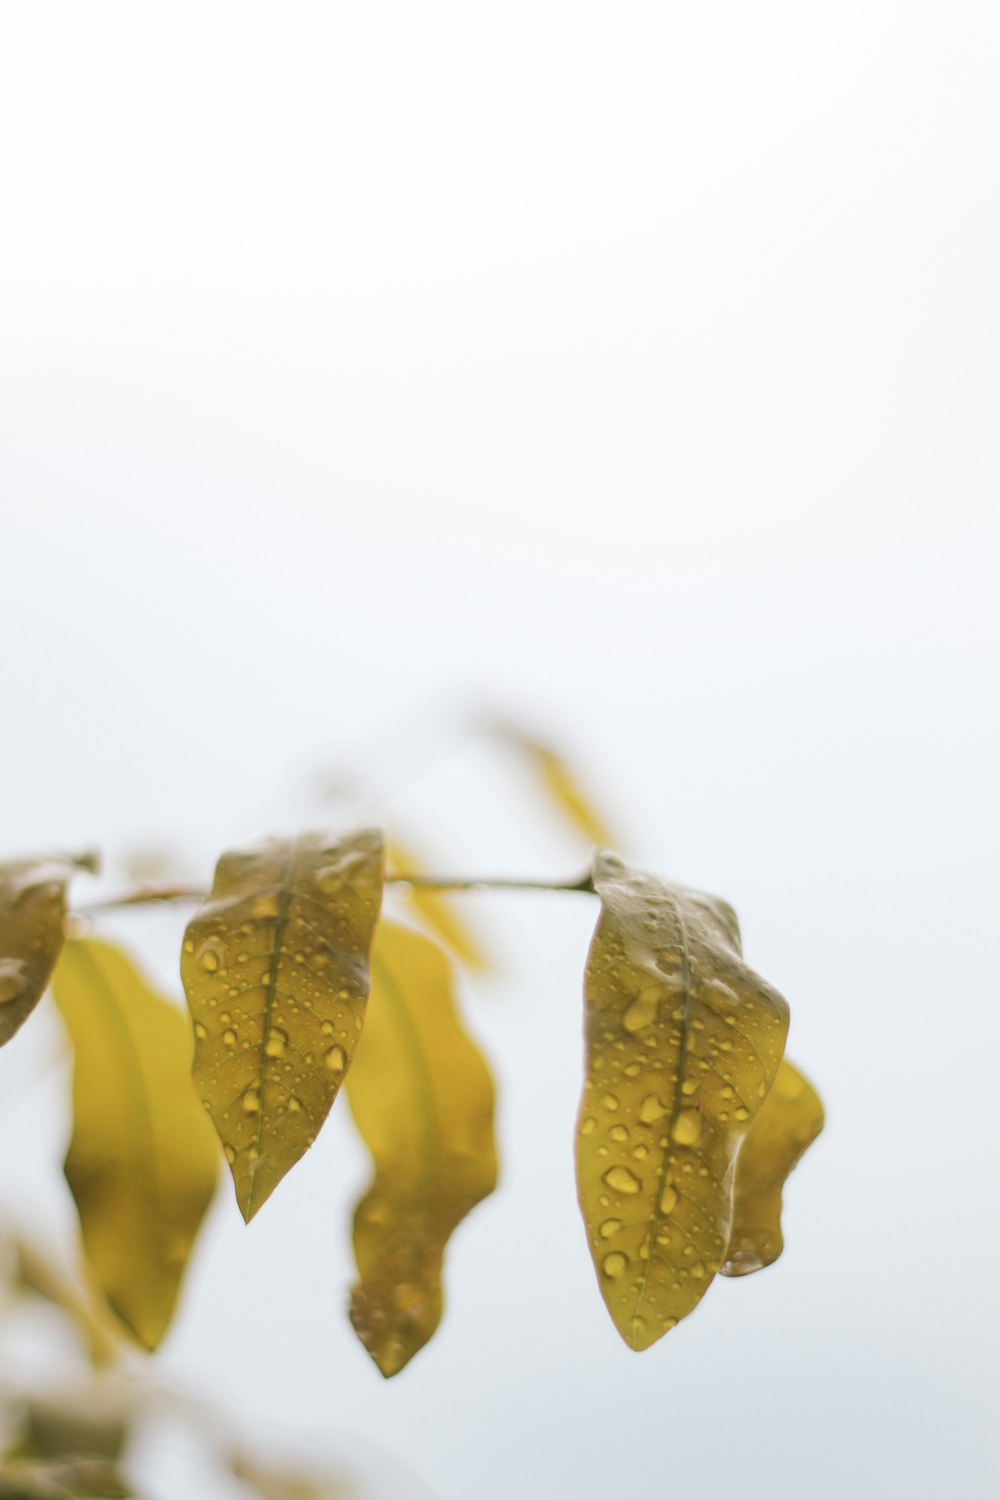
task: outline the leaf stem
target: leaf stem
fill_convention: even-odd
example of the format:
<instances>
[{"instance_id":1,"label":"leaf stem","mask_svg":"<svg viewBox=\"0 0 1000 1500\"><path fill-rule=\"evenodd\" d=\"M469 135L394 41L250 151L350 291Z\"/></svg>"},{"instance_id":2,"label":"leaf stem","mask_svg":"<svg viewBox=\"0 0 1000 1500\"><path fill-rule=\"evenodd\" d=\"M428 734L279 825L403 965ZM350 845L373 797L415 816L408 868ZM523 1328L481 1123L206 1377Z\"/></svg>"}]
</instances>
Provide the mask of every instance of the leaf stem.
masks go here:
<instances>
[{"instance_id":1,"label":"leaf stem","mask_svg":"<svg viewBox=\"0 0 1000 1500\"><path fill-rule=\"evenodd\" d=\"M405 884L415 888L448 891L509 890L527 890L594 893L590 870L581 875L564 881L481 877L472 878L402 873L393 873L386 876L386 884ZM208 893L203 887L184 884L144 885L110 898L82 906L77 910L81 916L147 904L204 900Z\"/></svg>"},{"instance_id":2,"label":"leaf stem","mask_svg":"<svg viewBox=\"0 0 1000 1500\"><path fill-rule=\"evenodd\" d=\"M387 875L386 883L408 884L416 888L459 891L503 889L593 893L592 875L588 869L583 875L564 881L480 877L468 878L410 874L406 873Z\"/></svg>"}]
</instances>

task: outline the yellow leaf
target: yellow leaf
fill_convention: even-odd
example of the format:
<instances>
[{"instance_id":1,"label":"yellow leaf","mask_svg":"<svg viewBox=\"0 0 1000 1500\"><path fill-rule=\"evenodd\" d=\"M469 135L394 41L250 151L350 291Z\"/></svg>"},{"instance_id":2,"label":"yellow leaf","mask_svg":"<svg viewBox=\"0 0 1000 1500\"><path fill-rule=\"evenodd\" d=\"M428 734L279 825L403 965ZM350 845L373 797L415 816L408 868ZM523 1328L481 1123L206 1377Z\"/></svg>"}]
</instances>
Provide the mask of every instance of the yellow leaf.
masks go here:
<instances>
[{"instance_id":1,"label":"yellow leaf","mask_svg":"<svg viewBox=\"0 0 1000 1500\"><path fill-rule=\"evenodd\" d=\"M592 875L602 908L586 968L586 1078L578 1123L576 1153L579 1196L600 1288L615 1325L632 1349L646 1349L695 1307L724 1260L732 1223L733 1173L737 1152L776 1075L787 1033L788 1009L782 997L742 963L735 915L725 903L627 868L616 856L605 852L596 855Z\"/></svg>"},{"instance_id":2,"label":"yellow leaf","mask_svg":"<svg viewBox=\"0 0 1000 1500\"><path fill-rule=\"evenodd\" d=\"M806 1078L787 1061L783 1060L773 1085L751 1127L737 1159L734 1198L734 1217L726 1259L720 1269L727 1276L742 1276L766 1267L780 1256L784 1247L781 1226L782 1189L787 1177L823 1128L824 1114L820 1098Z\"/></svg>"},{"instance_id":3,"label":"yellow leaf","mask_svg":"<svg viewBox=\"0 0 1000 1500\"><path fill-rule=\"evenodd\" d=\"M436 937L457 957L473 969L486 970L491 966L484 954L477 935L462 915L456 911L454 902L439 891L419 886L409 886L397 891L410 905L432 934ZM409 851L393 840L388 849L388 861L394 872L405 874L424 874L423 864Z\"/></svg>"},{"instance_id":4,"label":"yellow leaf","mask_svg":"<svg viewBox=\"0 0 1000 1500\"><path fill-rule=\"evenodd\" d=\"M0 1046L10 1040L31 1012L47 986L63 944L66 909L66 888L70 877L80 869L96 872L94 856L56 857L11 861L0 864Z\"/></svg>"},{"instance_id":5,"label":"yellow leaf","mask_svg":"<svg viewBox=\"0 0 1000 1500\"><path fill-rule=\"evenodd\" d=\"M603 847L616 842L608 827L565 759L555 748L528 735L519 727L504 720L489 720L485 727L497 738L512 746L525 758L535 774L542 790L554 807L591 846Z\"/></svg>"},{"instance_id":6,"label":"yellow leaf","mask_svg":"<svg viewBox=\"0 0 1000 1500\"><path fill-rule=\"evenodd\" d=\"M363 1040L346 1088L356 1124L374 1159L376 1177L354 1214L354 1250L360 1278L352 1293L351 1320L358 1335L384 1376L396 1374L431 1337L442 1315L441 1269L445 1245L456 1226L496 1185L497 1167L493 1131L493 1084L485 1060L462 1026L454 1004L450 963L433 941L396 924L384 923L376 936L372 959L372 996Z\"/></svg>"},{"instance_id":7,"label":"yellow leaf","mask_svg":"<svg viewBox=\"0 0 1000 1500\"><path fill-rule=\"evenodd\" d=\"M383 840L376 829L337 839L317 834L269 841L248 850L229 852L219 861L211 894L186 929L180 969L195 1028L194 1083L222 1140L242 1213L248 1223L287 1172L314 1142L350 1066L362 1027L369 988L368 956L382 898Z\"/></svg>"},{"instance_id":8,"label":"yellow leaf","mask_svg":"<svg viewBox=\"0 0 1000 1500\"><path fill-rule=\"evenodd\" d=\"M169 1325L192 1244L213 1195L217 1177L217 1146L190 1082L191 1042L183 1013L150 988L126 955L111 944L88 938L67 941L54 977L54 995L74 1047L73 1133L64 1169L80 1215L84 1247L100 1287L114 1311L143 1345L155 1348Z\"/></svg>"}]
</instances>

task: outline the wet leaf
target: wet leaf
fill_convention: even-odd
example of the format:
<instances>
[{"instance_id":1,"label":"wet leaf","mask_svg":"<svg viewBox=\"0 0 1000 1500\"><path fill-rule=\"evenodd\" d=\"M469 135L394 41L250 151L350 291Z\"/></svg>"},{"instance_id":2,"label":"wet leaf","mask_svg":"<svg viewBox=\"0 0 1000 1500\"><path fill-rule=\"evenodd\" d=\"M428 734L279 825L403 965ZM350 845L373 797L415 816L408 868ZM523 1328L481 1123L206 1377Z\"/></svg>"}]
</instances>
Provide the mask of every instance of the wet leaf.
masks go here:
<instances>
[{"instance_id":1,"label":"wet leaf","mask_svg":"<svg viewBox=\"0 0 1000 1500\"><path fill-rule=\"evenodd\" d=\"M98 1283L118 1317L147 1349L157 1346L170 1323L193 1241L215 1190L218 1149L190 1082L191 1042L184 1014L150 987L124 952L107 942L75 938L67 942L55 973L53 991L74 1047L73 1132L64 1170L80 1216L84 1248Z\"/></svg>"},{"instance_id":2,"label":"wet leaf","mask_svg":"<svg viewBox=\"0 0 1000 1500\"><path fill-rule=\"evenodd\" d=\"M396 1374L431 1337L442 1315L441 1268L445 1246L456 1225L495 1187L497 1168L493 1131L493 1085L485 1059L463 1028L454 1004L450 963L434 942L395 923L384 923L376 936L372 960L372 997L363 1041L346 1087L355 1122L375 1161L375 1179L354 1214L354 1250L360 1278L352 1293L351 1320L358 1335L384 1376Z\"/></svg>"},{"instance_id":3,"label":"wet leaf","mask_svg":"<svg viewBox=\"0 0 1000 1500\"><path fill-rule=\"evenodd\" d=\"M285 1174L314 1142L349 1068L362 1027L369 988L368 956L382 898L383 843L379 831L368 830L338 839L316 834L269 841L253 848L225 854L218 863L211 893L186 930L180 968L195 1028L194 1082L222 1141L244 1218L249 1222Z\"/></svg>"},{"instance_id":4,"label":"wet leaf","mask_svg":"<svg viewBox=\"0 0 1000 1500\"><path fill-rule=\"evenodd\" d=\"M485 970L490 967L477 935L462 913L457 910L455 901L439 891L419 886L408 886L401 889L397 886L397 894L408 903L433 936L437 938L457 957L473 969ZM425 873L423 862L417 859L412 850L394 841L389 845L388 860L394 872L417 875Z\"/></svg>"},{"instance_id":5,"label":"wet leaf","mask_svg":"<svg viewBox=\"0 0 1000 1500\"><path fill-rule=\"evenodd\" d=\"M726 1260L719 1270L727 1276L742 1276L761 1269L777 1260L784 1248L781 1227L782 1190L787 1177L823 1128L824 1114L820 1098L806 1078L788 1061L783 1059L774 1082L749 1131L738 1156L735 1175L734 1214Z\"/></svg>"},{"instance_id":6,"label":"wet leaf","mask_svg":"<svg viewBox=\"0 0 1000 1500\"><path fill-rule=\"evenodd\" d=\"M71 877L82 869L96 874L96 858L90 854L76 857L57 856L0 863L0 1046L10 1040L34 1008L48 984L63 944L66 912L66 888Z\"/></svg>"},{"instance_id":7,"label":"wet leaf","mask_svg":"<svg viewBox=\"0 0 1000 1500\"><path fill-rule=\"evenodd\" d=\"M577 1187L601 1292L621 1336L634 1349L646 1349L695 1307L724 1259L732 1222L733 1173L737 1152L776 1075L787 1033L788 1009L782 997L742 963L736 917L726 903L631 869L610 853L596 855L592 875L602 908L586 967L586 1078L577 1129Z\"/></svg>"}]
</instances>

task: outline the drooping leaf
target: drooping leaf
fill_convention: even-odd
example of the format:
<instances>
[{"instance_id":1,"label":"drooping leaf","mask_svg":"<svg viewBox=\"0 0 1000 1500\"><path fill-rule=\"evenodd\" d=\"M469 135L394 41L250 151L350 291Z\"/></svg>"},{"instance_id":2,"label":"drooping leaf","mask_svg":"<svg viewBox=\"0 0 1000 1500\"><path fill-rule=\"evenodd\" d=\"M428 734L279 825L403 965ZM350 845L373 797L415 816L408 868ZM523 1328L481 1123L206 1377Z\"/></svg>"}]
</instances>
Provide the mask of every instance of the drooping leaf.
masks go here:
<instances>
[{"instance_id":1,"label":"drooping leaf","mask_svg":"<svg viewBox=\"0 0 1000 1500\"><path fill-rule=\"evenodd\" d=\"M73 1132L64 1170L79 1213L84 1249L103 1293L120 1319L147 1349L158 1345L170 1322L191 1248L217 1183L218 1148L190 1082L191 1041L184 1014L149 986L125 953L105 941L68 939L54 975L53 992L74 1048Z\"/></svg>"},{"instance_id":2,"label":"drooping leaf","mask_svg":"<svg viewBox=\"0 0 1000 1500\"><path fill-rule=\"evenodd\" d=\"M607 824L582 786L578 777L563 755L552 746L527 733L519 726L504 719L491 719L486 726L493 735L519 752L533 772L541 789L555 809L591 846L603 847L615 842Z\"/></svg>"},{"instance_id":3,"label":"drooping leaf","mask_svg":"<svg viewBox=\"0 0 1000 1500\"><path fill-rule=\"evenodd\" d=\"M346 1088L354 1118L374 1160L376 1177L356 1209L353 1237L360 1280L352 1291L351 1318L355 1330L384 1376L396 1374L431 1337L441 1319L441 1267L446 1244L457 1224L496 1186L497 1166L493 1132L493 1085L485 1060L462 1026L455 1007L449 961L433 941L396 923L383 923L376 937L372 957L372 994L365 1033Z\"/></svg>"},{"instance_id":4,"label":"drooping leaf","mask_svg":"<svg viewBox=\"0 0 1000 1500\"><path fill-rule=\"evenodd\" d=\"M586 1078L578 1123L576 1151L578 1191L600 1289L616 1327L632 1349L646 1349L694 1308L725 1258L733 1213L733 1171L737 1152L776 1075L787 1033L788 1007L780 995L743 964L735 915L725 903L628 868L606 851L595 856L592 879L602 907L586 968Z\"/></svg>"},{"instance_id":5,"label":"drooping leaf","mask_svg":"<svg viewBox=\"0 0 1000 1500\"><path fill-rule=\"evenodd\" d=\"M253 848L225 854L218 864L211 894L186 929L180 969L195 1027L194 1082L222 1141L244 1218L249 1222L284 1176L316 1138L351 1063L362 1027L369 988L368 956L382 900L383 839L376 829L337 839L318 834L269 841Z\"/></svg>"},{"instance_id":6,"label":"drooping leaf","mask_svg":"<svg viewBox=\"0 0 1000 1500\"><path fill-rule=\"evenodd\" d=\"M436 937L456 956L473 969L484 970L490 967L477 935L463 915L457 911L455 902L439 891L417 885L403 887L402 895L432 934ZM388 847L388 863L395 873L424 874L422 862L417 859L412 850L394 841Z\"/></svg>"},{"instance_id":7,"label":"drooping leaf","mask_svg":"<svg viewBox=\"0 0 1000 1500\"><path fill-rule=\"evenodd\" d=\"M96 873L96 858L90 854L76 857L57 856L0 863L0 1046L10 1040L34 1008L48 984L63 944L66 912L66 887L72 875L81 870Z\"/></svg>"},{"instance_id":8,"label":"drooping leaf","mask_svg":"<svg viewBox=\"0 0 1000 1500\"><path fill-rule=\"evenodd\" d=\"M737 1158L734 1197L734 1217L726 1258L719 1271L726 1276L742 1276L761 1269L778 1259L784 1247L781 1226L782 1190L787 1177L824 1127L823 1105L811 1084L787 1059L783 1059L772 1087L753 1122Z\"/></svg>"}]
</instances>

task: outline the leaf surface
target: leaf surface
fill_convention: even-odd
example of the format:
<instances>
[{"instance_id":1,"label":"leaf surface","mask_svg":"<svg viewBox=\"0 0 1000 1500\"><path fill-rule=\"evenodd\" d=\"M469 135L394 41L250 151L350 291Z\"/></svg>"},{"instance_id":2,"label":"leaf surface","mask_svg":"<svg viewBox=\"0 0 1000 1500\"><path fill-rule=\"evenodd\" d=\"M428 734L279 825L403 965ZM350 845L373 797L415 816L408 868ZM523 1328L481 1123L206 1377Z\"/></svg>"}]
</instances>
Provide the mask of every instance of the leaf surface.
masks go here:
<instances>
[{"instance_id":1,"label":"leaf surface","mask_svg":"<svg viewBox=\"0 0 1000 1500\"><path fill-rule=\"evenodd\" d=\"M449 961L433 941L398 924L384 922L374 939L372 995L364 1037L346 1088L356 1124L374 1160L376 1177L355 1212L353 1239L360 1280L352 1291L351 1317L355 1330L384 1376L396 1374L433 1335L442 1311L441 1270L445 1246L456 1225L496 1186L497 1166L493 1129L493 1084L484 1058L463 1027L455 1007Z\"/></svg>"},{"instance_id":2,"label":"leaf surface","mask_svg":"<svg viewBox=\"0 0 1000 1500\"><path fill-rule=\"evenodd\" d=\"M316 1138L350 1066L361 1031L369 989L369 951L382 900L383 840L376 829L337 839L318 834L269 841L251 849L226 853L218 863L211 893L186 930L180 969L195 1027L194 1083L223 1143L243 1217L249 1222L284 1176Z\"/></svg>"},{"instance_id":3,"label":"leaf surface","mask_svg":"<svg viewBox=\"0 0 1000 1500\"><path fill-rule=\"evenodd\" d=\"M92 856L56 857L10 861L0 864L0 1046L10 1040L34 1008L48 984L63 944L66 912L66 887L72 875L83 869L95 873L96 863Z\"/></svg>"},{"instance_id":4,"label":"leaf surface","mask_svg":"<svg viewBox=\"0 0 1000 1500\"><path fill-rule=\"evenodd\" d=\"M436 890L416 885L405 888L401 894L430 932L437 938L457 957L473 969L486 971L490 966L477 935L471 926L457 910L454 901ZM408 874L423 874L424 867L411 850L394 841L389 845L388 858L393 870Z\"/></svg>"},{"instance_id":5,"label":"leaf surface","mask_svg":"<svg viewBox=\"0 0 1000 1500\"><path fill-rule=\"evenodd\" d=\"M726 1259L719 1270L727 1276L742 1276L764 1268L779 1258L784 1247L781 1226L782 1190L787 1177L823 1128L824 1114L819 1096L806 1078L788 1061L783 1059L774 1082L749 1131L738 1156L735 1175L734 1216Z\"/></svg>"},{"instance_id":6,"label":"leaf surface","mask_svg":"<svg viewBox=\"0 0 1000 1500\"><path fill-rule=\"evenodd\" d=\"M126 954L113 945L92 939L69 939L57 967L52 990L74 1048L73 1132L64 1170L79 1213L85 1251L103 1293L118 1316L144 1346L154 1349L169 1326L192 1245L217 1181L218 1148L190 1082L191 1042L183 1012L156 993L145 981Z\"/></svg>"},{"instance_id":7,"label":"leaf surface","mask_svg":"<svg viewBox=\"0 0 1000 1500\"><path fill-rule=\"evenodd\" d=\"M631 869L615 856L604 851L595 857L592 877L602 908L587 962L585 982L586 1075L576 1138L578 1192L600 1289L616 1327L632 1349L646 1349L693 1309L723 1262L732 1224L733 1174L737 1152L776 1075L787 1033L788 1009L782 997L742 963L736 917L726 903Z\"/></svg>"}]
</instances>

